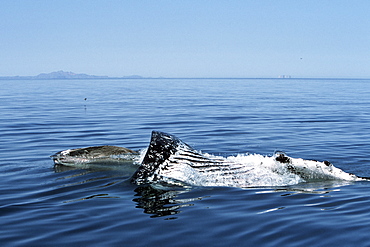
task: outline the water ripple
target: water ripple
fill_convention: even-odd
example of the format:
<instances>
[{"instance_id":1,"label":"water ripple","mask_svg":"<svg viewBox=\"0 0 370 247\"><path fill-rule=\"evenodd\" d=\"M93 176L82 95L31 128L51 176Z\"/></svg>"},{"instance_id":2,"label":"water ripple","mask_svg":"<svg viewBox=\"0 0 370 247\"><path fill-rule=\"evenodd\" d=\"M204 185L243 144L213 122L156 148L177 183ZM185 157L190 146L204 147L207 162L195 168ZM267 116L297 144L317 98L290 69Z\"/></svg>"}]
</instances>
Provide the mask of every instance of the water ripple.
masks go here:
<instances>
[{"instance_id":1,"label":"water ripple","mask_svg":"<svg viewBox=\"0 0 370 247\"><path fill-rule=\"evenodd\" d=\"M197 149L208 153L228 156L243 153L273 154L277 150L282 150L292 157L330 161L339 168L363 176L370 176L368 148L370 141L369 80L261 80L185 79L181 80L163 79L144 80L1 81L0 100L1 121L0 164L0 214L3 226L0 231L0 241L5 246L101 246L333 246L365 246L370 244L370 210L369 183L309 183L294 187L279 187L240 189L236 188L187 188L166 190L133 186L129 181L131 170L119 169L74 169L53 166L50 155L63 149L107 144L122 146L137 150L147 147L152 129L175 134Z\"/></svg>"}]
</instances>

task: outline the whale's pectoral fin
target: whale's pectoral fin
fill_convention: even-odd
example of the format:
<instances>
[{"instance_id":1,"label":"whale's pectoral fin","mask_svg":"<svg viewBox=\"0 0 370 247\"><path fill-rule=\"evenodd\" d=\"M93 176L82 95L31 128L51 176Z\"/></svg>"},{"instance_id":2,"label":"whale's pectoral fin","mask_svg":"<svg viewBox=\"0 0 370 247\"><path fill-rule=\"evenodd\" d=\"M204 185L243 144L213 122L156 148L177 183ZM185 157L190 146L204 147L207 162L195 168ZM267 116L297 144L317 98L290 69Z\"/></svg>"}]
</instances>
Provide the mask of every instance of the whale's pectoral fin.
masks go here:
<instances>
[{"instance_id":1,"label":"whale's pectoral fin","mask_svg":"<svg viewBox=\"0 0 370 247\"><path fill-rule=\"evenodd\" d=\"M179 149L184 150L193 151L193 148L186 144L176 137L172 135L162 132L157 131L153 131L152 134L150 143L143 160L140 166L134 174L131 181L136 184L142 184L151 182L155 182L161 179L158 170L161 169L167 169L164 165L172 155L176 153Z\"/></svg>"}]
</instances>

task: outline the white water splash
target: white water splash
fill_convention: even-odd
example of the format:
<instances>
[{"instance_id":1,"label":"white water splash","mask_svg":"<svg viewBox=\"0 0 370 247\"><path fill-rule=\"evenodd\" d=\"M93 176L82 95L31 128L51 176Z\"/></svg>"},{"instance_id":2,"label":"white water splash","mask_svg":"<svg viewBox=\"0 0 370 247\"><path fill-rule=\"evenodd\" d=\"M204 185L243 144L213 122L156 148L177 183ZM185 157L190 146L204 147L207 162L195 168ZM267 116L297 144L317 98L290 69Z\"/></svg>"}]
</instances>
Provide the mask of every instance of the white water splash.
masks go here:
<instances>
[{"instance_id":1,"label":"white water splash","mask_svg":"<svg viewBox=\"0 0 370 247\"><path fill-rule=\"evenodd\" d=\"M307 182L312 182L333 180L352 181L359 181L363 179L349 173L347 173L327 162L322 162L311 160L306 160L298 158L293 158L286 156L290 162L285 163L277 161L276 159L279 154L272 156L265 156L258 154L237 154L239 155L226 157L225 159L228 163L244 167L245 173L237 176L235 183L235 185L239 187L266 186L287 186ZM220 159L221 157L214 156L206 154L210 158L214 157Z\"/></svg>"},{"instance_id":2,"label":"white water splash","mask_svg":"<svg viewBox=\"0 0 370 247\"><path fill-rule=\"evenodd\" d=\"M201 170L195 168L197 164L190 161L177 162L167 170L161 171L162 178L166 183L170 183L171 179L184 182L191 185L198 186L217 186L240 187L244 188L249 187L280 186L289 186L307 182L330 181L357 181L362 179L352 174L347 173L327 162L321 162L310 160L297 159L286 156L287 162L278 161L277 158L280 154L272 156L265 156L257 154L241 154L225 158L208 154L201 154L207 159L212 160L221 161L219 169ZM178 154L176 154L168 160L171 162L176 160Z\"/></svg>"}]
</instances>

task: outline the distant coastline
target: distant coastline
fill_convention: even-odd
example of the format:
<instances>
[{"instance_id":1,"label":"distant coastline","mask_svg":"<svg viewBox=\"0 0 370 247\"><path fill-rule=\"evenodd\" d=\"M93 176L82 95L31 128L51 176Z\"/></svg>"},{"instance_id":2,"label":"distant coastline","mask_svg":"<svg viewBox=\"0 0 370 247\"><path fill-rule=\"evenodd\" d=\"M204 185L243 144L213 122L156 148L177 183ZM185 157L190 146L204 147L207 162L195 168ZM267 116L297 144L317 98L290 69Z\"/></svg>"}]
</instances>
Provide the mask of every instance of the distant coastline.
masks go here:
<instances>
[{"instance_id":1,"label":"distant coastline","mask_svg":"<svg viewBox=\"0 0 370 247\"><path fill-rule=\"evenodd\" d=\"M57 71L49 73L42 73L38 75L34 76L0 76L0 80L38 80L69 79L120 79L140 79L145 78L138 75L126 76L122 77L118 77L100 76L84 74L83 73L77 74L77 73L60 70L61 71Z\"/></svg>"},{"instance_id":2,"label":"distant coastline","mask_svg":"<svg viewBox=\"0 0 370 247\"><path fill-rule=\"evenodd\" d=\"M316 80L320 79L327 80L366 80L370 79L370 78L366 77L351 78L349 77L342 78L338 77L295 77L288 75L280 75L276 77L145 77L138 75L124 76L120 77L100 76L92 75L81 73L77 74L77 73L60 70L61 71L57 71L49 73L42 73L35 76L0 76L0 80L63 80L96 79L268 79L291 80L291 79L298 80Z\"/></svg>"}]
</instances>

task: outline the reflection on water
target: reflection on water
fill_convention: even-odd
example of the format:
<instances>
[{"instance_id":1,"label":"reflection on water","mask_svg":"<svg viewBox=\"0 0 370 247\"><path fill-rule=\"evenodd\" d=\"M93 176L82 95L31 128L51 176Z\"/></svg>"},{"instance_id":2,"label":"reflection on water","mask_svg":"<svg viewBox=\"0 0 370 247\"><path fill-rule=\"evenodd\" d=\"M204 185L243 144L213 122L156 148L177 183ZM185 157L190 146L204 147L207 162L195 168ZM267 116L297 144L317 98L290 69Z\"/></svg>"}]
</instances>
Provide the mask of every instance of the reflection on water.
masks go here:
<instances>
[{"instance_id":1,"label":"reflection on water","mask_svg":"<svg viewBox=\"0 0 370 247\"><path fill-rule=\"evenodd\" d=\"M346 186L349 185L353 184L356 182L337 180L329 180L327 181L315 182L296 184L298 185L283 187L278 187L266 190L262 190L255 193L263 194L261 193L273 193L278 192L276 193L287 192L285 193L280 195L283 196L290 196L300 194L315 194L322 195L327 194L331 192L338 191L340 191L340 187Z\"/></svg>"},{"instance_id":2,"label":"reflection on water","mask_svg":"<svg viewBox=\"0 0 370 247\"><path fill-rule=\"evenodd\" d=\"M201 200L202 197L183 199L176 199L177 195L188 192L188 187L181 188L183 187L163 187L164 189L155 188L149 185L134 188L135 198L131 200L137 204L136 208L144 208L144 213L149 214L153 217L173 216L181 212L179 209L184 207L193 206L191 202ZM117 172L117 170L109 173L113 167L106 169L106 172L101 172L101 169L81 169L60 165L54 165L54 171L63 175L56 180L66 180L66 182L60 187L70 187L88 184L90 185L84 189L86 190L103 189L101 188L117 185L123 182L128 182L133 173L130 168L126 169L120 168L121 173ZM78 198L65 201L63 202L67 203L99 198L120 198L120 196L115 195L111 195L108 193L99 193L91 195L85 196ZM174 219L177 217L171 217L167 219ZM64 173L68 173L65 176ZM123 169L125 172L122 173Z\"/></svg>"},{"instance_id":3,"label":"reflection on water","mask_svg":"<svg viewBox=\"0 0 370 247\"><path fill-rule=\"evenodd\" d=\"M209 194L209 190L204 191L203 195L193 197L192 190L188 188L183 190L178 189L174 190L166 190L154 188L149 185L137 187L135 190L136 193L133 201L137 203L136 207L144 209L143 213L150 214L152 218L159 217L169 217L165 219L177 219L178 217L173 216L182 212L181 208L192 206L194 206L196 201L202 200L206 198L210 198L213 196ZM266 188L254 188L253 190L256 195L261 194L272 194L277 193L282 197L301 195L317 195L320 197L328 197L329 193L341 191L339 187L349 184L330 182L332 183L308 183L301 186L292 187ZM286 209L285 205L261 211L257 211L256 214L261 214L270 213L279 210ZM222 198L225 200L233 201L234 199L231 194L229 198ZM196 188L197 192L202 191L201 188ZM181 193L181 199L177 198ZM252 189L243 189L247 191ZM320 210L326 210L324 207ZM232 211L232 207L228 210ZM215 187L216 190L220 187ZM306 206L313 206L308 204Z\"/></svg>"},{"instance_id":4,"label":"reflection on water","mask_svg":"<svg viewBox=\"0 0 370 247\"><path fill-rule=\"evenodd\" d=\"M97 195L93 195L82 198L77 199L73 200L65 201L65 203L75 202L80 201L91 199L100 198L118 198L120 197L110 196L108 195L110 194L95 194Z\"/></svg>"},{"instance_id":5,"label":"reflection on water","mask_svg":"<svg viewBox=\"0 0 370 247\"><path fill-rule=\"evenodd\" d=\"M96 171L90 170L82 170L74 168L69 167L63 168L59 167L62 165L56 165L54 166L59 166L58 168L54 167L55 171L58 172L63 172L76 170L79 173L73 173L73 174L61 177L57 180L65 179L69 179L77 177L80 177L89 174L96 174ZM83 180L79 180L75 182L72 182L64 184L63 187L73 186L82 184L86 183L90 183L96 181L102 180L106 180L120 176L117 174L113 174L109 176L109 175L102 174L102 175L98 177L94 177L87 179ZM120 181L111 182L98 186L101 187L108 187L115 184L122 181L118 180Z\"/></svg>"},{"instance_id":6,"label":"reflection on water","mask_svg":"<svg viewBox=\"0 0 370 247\"><path fill-rule=\"evenodd\" d=\"M136 194L134 195L138 197L132 200L137 203L137 208L144 208L144 213L149 214L154 218L155 217L172 216L180 213L181 211L180 209L184 207L194 206L192 202L202 200L203 197L190 198L184 199L175 199L178 195L182 193L186 193L186 190L163 190L154 188L149 185L141 186L135 189ZM169 219L175 219L178 217L170 217Z\"/></svg>"}]
</instances>

